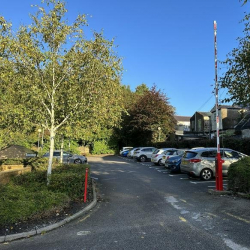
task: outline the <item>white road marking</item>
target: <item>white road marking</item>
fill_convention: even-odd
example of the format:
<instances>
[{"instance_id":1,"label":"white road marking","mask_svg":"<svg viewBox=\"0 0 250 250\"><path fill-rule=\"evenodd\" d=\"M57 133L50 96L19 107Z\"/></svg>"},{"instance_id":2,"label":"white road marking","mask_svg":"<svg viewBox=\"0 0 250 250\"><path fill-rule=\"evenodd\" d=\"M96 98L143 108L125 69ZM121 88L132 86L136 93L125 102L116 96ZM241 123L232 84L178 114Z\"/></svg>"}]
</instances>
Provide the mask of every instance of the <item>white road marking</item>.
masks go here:
<instances>
[{"instance_id":1,"label":"white road marking","mask_svg":"<svg viewBox=\"0 0 250 250\"><path fill-rule=\"evenodd\" d=\"M249 248L244 247L238 244L237 244L231 240L229 239L223 238L225 239L223 239L227 246L232 249L235 250L249 250Z\"/></svg>"},{"instance_id":2,"label":"white road marking","mask_svg":"<svg viewBox=\"0 0 250 250\"><path fill-rule=\"evenodd\" d=\"M90 231L80 231L76 234L79 236L83 236L87 235L91 233Z\"/></svg>"}]
</instances>

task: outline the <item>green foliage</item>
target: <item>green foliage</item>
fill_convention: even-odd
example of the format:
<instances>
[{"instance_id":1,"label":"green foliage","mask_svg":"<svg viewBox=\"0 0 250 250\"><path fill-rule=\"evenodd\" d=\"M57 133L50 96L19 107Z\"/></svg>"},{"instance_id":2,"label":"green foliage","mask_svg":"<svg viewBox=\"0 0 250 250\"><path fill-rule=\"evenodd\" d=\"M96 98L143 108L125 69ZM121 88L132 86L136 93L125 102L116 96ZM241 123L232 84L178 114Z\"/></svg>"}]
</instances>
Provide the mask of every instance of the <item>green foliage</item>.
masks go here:
<instances>
[{"instance_id":1,"label":"green foliage","mask_svg":"<svg viewBox=\"0 0 250 250\"><path fill-rule=\"evenodd\" d=\"M10 183L10 184L4 186L0 186L1 201L0 204L0 226L5 226L8 224L16 223L19 221L24 221L31 218L43 213L45 211L54 210L56 206L61 207L66 206L69 201L69 199L66 194L62 193L54 193L46 189L46 186L39 186L37 191L33 191L20 185L15 185ZM37 185L34 181L32 185ZM36 188L32 187L33 190Z\"/></svg>"},{"instance_id":2,"label":"green foliage","mask_svg":"<svg viewBox=\"0 0 250 250\"><path fill-rule=\"evenodd\" d=\"M154 142L158 141L159 137L159 132L158 128L160 127L161 138L165 139L166 135L173 132L176 122L174 118L174 108L169 104L169 100L165 94L159 90L154 86L149 90L144 83L143 85L137 87L135 93L132 93L133 98L133 102L129 105L127 109L127 113L124 112L123 117L123 121L119 129L116 129L117 136L120 140L120 144L125 145L150 145Z\"/></svg>"},{"instance_id":3,"label":"green foliage","mask_svg":"<svg viewBox=\"0 0 250 250\"><path fill-rule=\"evenodd\" d=\"M158 148L162 148L166 147L166 148L170 147L179 148L183 148L204 147L217 147L217 143L215 139L210 139L212 140L194 140L174 141L169 141L157 143L153 143L152 145ZM250 150L249 146L250 142L250 139L245 139L225 138L220 138L220 147L229 148L240 152L250 156Z\"/></svg>"},{"instance_id":4,"label":"green foliage","mask_svg":"<svg viewBox=\"0 0 250 250\"><path fill-rule=\"evenodd\" d=\"M86 165L78 165L72 164L70 165L64 165L60 167L56 168L50 182L49 189L50 190L54 192L59 192L67 194L71 199L76 199L83 196L84 190L85 177Z\"/></svg>"},{"instance_id":5,"label":"green foliage","mask_svg":"<svg viewBox=\"0 0 250 250\"><path fill-rule=\"evenodd\" d=\"M249 79L250 71L249 72L250 66L250 62L249 58L250 50L250 45L249 41L250 37L250 14L246 14L243 20L245 27L244 32L244 37L238 38L239 46L235 48L227 55L227 59L222 63L227 66L227 70L223 77L222 76L220 80L220 84L222 88L227 88L230 96L224 99L224 102L229 102L233 101L235 104L239 104L245 107L249 107L250 103L250 83ZM244 0L244 5L246 2Z\"/></svg>"},{"instance_id":6,"label":"green foliage","mask_svg":"<svg viewBox=\"0 0 250 250\"><path fill-rule=\"evenodd\" d=\"M93 144L93 150L90 152L93 154L113 154L114 152L114 150L110 148L106 141L105 140L101 140L99 141L95 141Z\"/></svg>"},{"instance_id":7,"label":"green foliage","mask_svg":"<svg viewBox=\"0 0 250 250\"><path fill-rule=\"evenodd\" d=\"M25 163L25 159L19 158L10 158L12 159L8 158L10 159L0 159L0 165L26 165Z\"/></svg>"},{"instance_id":8,"label":"green foliage","mask_svg":"<svg viewBox=\"0 0 250 250\"><path fill-rule=\"evenodd\" d=\"M25 134L31 133L35 127L43 128L49 132L49 148L53 150L55 136L86 140L99 133L104 128L110 128L118 126L123 108L121 86L122 63L115 50L114 40L105 39L103 33L93 32L93 39L88 40L84 37L83 32L87 25L86 15L79 15L71 25L66 17L67 10L63 1L48 0L39 6L35 5L37 12L30 15L32 23L28 26L21 26L16 33L11 30L11 24L7 23L1 16L0 21L0 76L2 83L0 87L1 98L0 103L0 129L17 131L21 131ZM52 157L48 165L48 174L51 174Z\"/></svg>"},{"instance_id":9,"label":"green foliage","mask_svg":"<svg viewBox=\"0 0 250 250\"><path fill-rule=\"evenodd\" d=\"M51 179L51 184L48 188L46 184L46 171L36 171L13 177L10 183L5 185L0 185L0 226L4 226L21 221L29 220L35 218L39 218L53 213L57 210L61 210L66 206L68 206L70 200L82 198L85 179L85 169L90 165L75 165L73 164L69 165L65 164L60 166L59 166L54 170L55 172Z\"/></svg>"},{"instance_id":10,"label":"green foliage","mask_svg":"<svg viewBox=\"0 0 250 250\"><path fill-rule=\"evenodd\" d=\"M230 165L228 173L228 189L234 191L232 192L237 192L250 193L250 157L245 157L234 163Z\"/></svg>"}]
</instances>

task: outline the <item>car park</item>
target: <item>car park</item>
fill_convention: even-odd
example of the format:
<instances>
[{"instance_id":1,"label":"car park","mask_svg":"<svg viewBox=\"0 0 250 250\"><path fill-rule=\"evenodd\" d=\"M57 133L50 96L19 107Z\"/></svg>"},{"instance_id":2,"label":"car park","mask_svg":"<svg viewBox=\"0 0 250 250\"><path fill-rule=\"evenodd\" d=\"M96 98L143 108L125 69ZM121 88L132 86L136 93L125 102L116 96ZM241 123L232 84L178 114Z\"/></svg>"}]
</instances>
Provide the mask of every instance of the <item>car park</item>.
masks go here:
<instances>
[{"instance_id":1,"label":"car park","mask_svg":"<svg viewBox=\"0 0 250 250\"><path fill-rule=\"evenodd\" d=\"M167 152L167 151L176 149L174 148L161 148L159 149L155 149L155 150L152 155L151 159L151 163L152 162L156 165L161 165L159 166L165 165L162 162L162 158Z\"/></svg>"},{"instance_id":2,"label":"car park","mask_svg":"<svg viewBox=\"0 0 250 250\"><path fill-rule=\"evenodd\" d=\"M87 163L87 158L86 156L73 154L69 152L63 151L63 163L69 163L82 164ZM61 150L54 150L53 154L53 158L60 160L61 158ZM49 158L49 151L42 156L43 157Z\"/></svg>"},{"instance_id":3,"label":"car park","mask_svg":"<svg viewBox=\"0 0 250 250\"><path fill-rule=\"evenodd\" d=\"M163 156L162 159L162 164L165 165L165 161L172 157L179 155L183 155L186 149L173 149L171 150L167 150L166 153L165 151Z\"/></svg>"},{"instance_id":4,"label":"car park","mask_svg":"<svg viewBox=\"0 0 250 250\"><path fill-rule=\"evenodd\" d=\"M151 158L151 157L153 153L156 148L154 147L144 147L140 148L134 151L133 158L134 159L139 160L137 161L144 162L152 159Z\"/></svg>"},{"instance_id":5,"label":"car park","mask_svg":"<svg viewBox=\"0 0 250 250\"><path fill-rule=\"evenodd\" d=\"M195 149L187 150L184 154L181 163L180 167L182 173L186 173L191 176L199 177L203 180L209 180L215 177L216 172L215 163L215 159L217 156L217 148L197 148ZM246 157L247 155L231 149L225 148L221 148L220 151L222 162L222 172L223 176L227 176L229 166L234 162L238 161L241 157Z\"/></svg>"}]
</instances>

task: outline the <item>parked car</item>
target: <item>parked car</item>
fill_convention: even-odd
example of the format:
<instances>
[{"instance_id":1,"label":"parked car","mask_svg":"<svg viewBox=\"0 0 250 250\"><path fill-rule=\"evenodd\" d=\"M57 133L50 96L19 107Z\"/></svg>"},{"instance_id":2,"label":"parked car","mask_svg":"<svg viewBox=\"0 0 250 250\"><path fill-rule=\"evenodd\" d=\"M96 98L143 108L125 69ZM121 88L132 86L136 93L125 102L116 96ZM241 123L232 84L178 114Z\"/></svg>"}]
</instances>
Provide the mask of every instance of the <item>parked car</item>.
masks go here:
<instances>
[{"instance_id":1,"label":"parked car","mask_svg":"<svg viewBox=\"0 0 250 250\"><path fill-rule=\"evenodd\" d=\"M122 147L122 148L119 153L120 153L121 156L122 154L123 153L121 152L126 151L134 148L132 147Z\"/></svg>"},{"instance_id":2,"label":"parked car","mask_svg":"<svg viewBox=\"0 0 250 250\"><path fill-rule=\"evenodd\" d=\"M186 173L191 176L199 177L203 180L208 180L212 179L215 175L216 170L215 167L215 159L217 155L217 148L197 148L186 151L182 159L181 164L181 172ZM227 175L230 164L237 161L241 158L248 156L232 149L224 148L220 149L221 156L222 162L223 160L222 167L222 172L223 176Z\"/></svg>"},{"instance_id":3,"label":"parked car","mask_svg":"<svg viewBox=\"0 0 250 250\"><path fill-rule=\"evenodd\" d=\"M144 147L140 148L134 151L133 158L139 161L144 162L150 160L151 160L152 153L153 153L156 148L154 147Z\"/></svg>"},{"instance_id":4,"label":"parked car","mask_svg":"<svg viewBox=\"0 0 250 250\"><path fill-rule=\"evenodd\" d=\"M123 151L121 154L122 157L127 157L127 156L130 151L131 150L125 150L127 151Z\"/></svg>"},{"instance_id":5,"label":"parked car","mask_svg":"<svg viewBox=\"0 0 250 250\"><path fill-rule=\"evenodd\" d=\"M173 150L169 150L165 152L164 153L164 154L162 158L162 164L165 165L165 161L172 157L179 155L183 155L185 151L185 149L171 149Z\"/></svg>"},{"instance_id":6,"label":"parked car","mask_svg":"<svg viewBox=\"0 0 250 250\"><path fill-rule=\"evenodd\" d=\"M73 153L63 151L63 163L71 163L80 164L87 163L87 157L81 155L71 154ZM60 160L61 156L61 150L55 150L54 149L53 158ZM49 151L42 156L48 158L49 156Z\"/></svg>"},{"instance_id":7,"label":"parked car","mask_svg":"<svg viewBox=\"0 0 250 250\"><path fill-rule=\"evenodd\" d=\"M135 150L138 150L142 147L135 147L129 151L127 157L129 158L133 158L133 155Z\"/></svg>"},{"instance_id":8,"label":"parked car","mask_svg":"<svg viewBox=\"0 0 250 250\"><path fill-rule=\"evenodd\" d=\"M165 167L169 169L171 173L179 173L181 172L181 168L180 167L182 158L185 152L184 149L180 154L172 157L169 157L165 162Z\"/></svg>"},{"instance_id":9,"label":"parked car","mask_svg":"<svg viewBox=\"0 0 250 250\"><path fill-rule=\"evenodd\" d=\"M167 151L176 149L174 148L161 148L159 149L155 149L155 150L152 155L151 159L151 163L152 162L156 165L161 165L159 166L165 165L162 162L162 158L167 152Z\"/></svg>"}]
</instances>

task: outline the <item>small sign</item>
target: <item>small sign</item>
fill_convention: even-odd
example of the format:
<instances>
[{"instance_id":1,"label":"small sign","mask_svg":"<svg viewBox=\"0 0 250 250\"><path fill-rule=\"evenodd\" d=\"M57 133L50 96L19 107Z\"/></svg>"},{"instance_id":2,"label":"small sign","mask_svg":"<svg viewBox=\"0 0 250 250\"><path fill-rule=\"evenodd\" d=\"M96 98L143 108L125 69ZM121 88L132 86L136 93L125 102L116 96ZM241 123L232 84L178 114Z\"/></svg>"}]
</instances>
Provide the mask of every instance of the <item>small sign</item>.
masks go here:
<instances>
[{"instance_id":1,"label":"small sign","mask_svg":"<svg viewBox=\"0 0 250 250\"><path fill-rule=\"evenodd\" d=\"M37 154L35 153L26 153L26 157L37 157Z\"/></svg>"}]
</instances>

